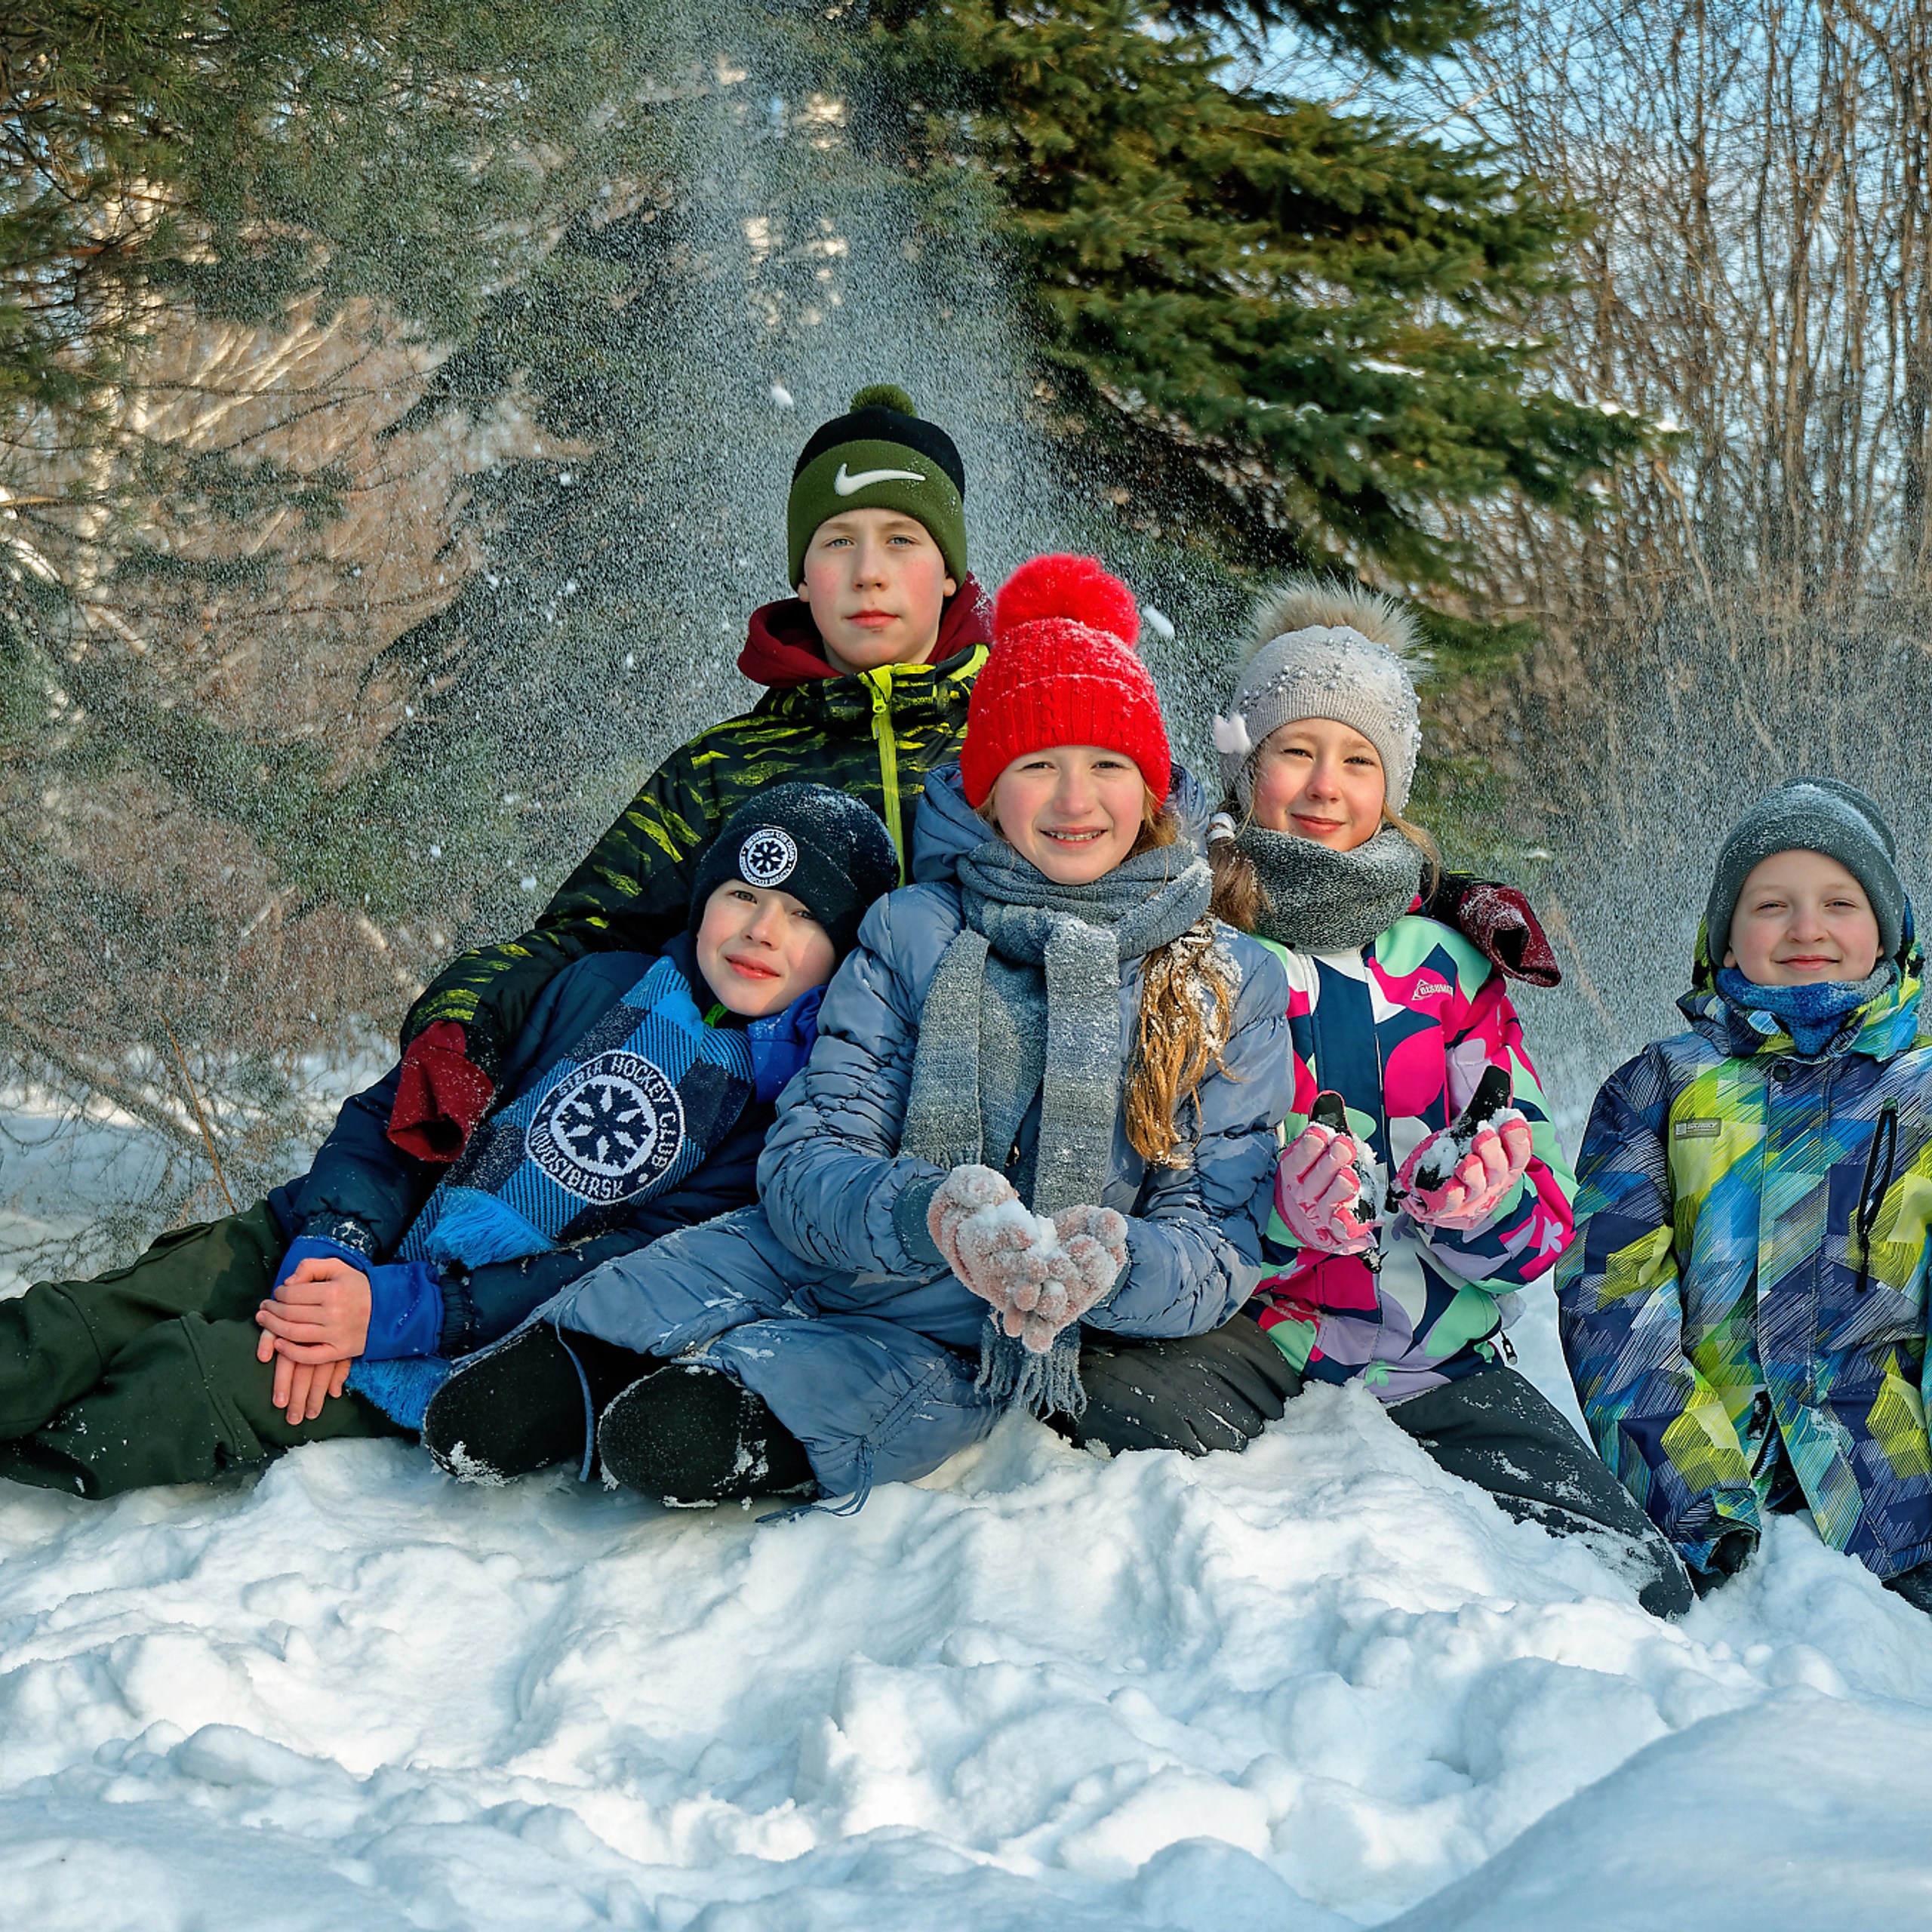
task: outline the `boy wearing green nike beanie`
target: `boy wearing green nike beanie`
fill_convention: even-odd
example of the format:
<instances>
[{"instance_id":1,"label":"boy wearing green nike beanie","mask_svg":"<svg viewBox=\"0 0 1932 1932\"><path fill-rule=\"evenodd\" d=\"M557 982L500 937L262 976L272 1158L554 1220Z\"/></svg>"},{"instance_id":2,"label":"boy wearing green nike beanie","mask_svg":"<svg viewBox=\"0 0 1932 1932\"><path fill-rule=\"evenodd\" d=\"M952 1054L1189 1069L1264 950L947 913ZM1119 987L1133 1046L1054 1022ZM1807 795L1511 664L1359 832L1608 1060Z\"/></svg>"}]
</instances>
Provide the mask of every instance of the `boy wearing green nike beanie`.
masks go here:
<instances>
[{"instance_id":1,"label":"boy wearing green nike beanie","mask_svg":"<svg viewBox=\"0 0 1932 1932\"><path fill-rule=\"evenodd\" d=\"M795 463L786 514L788 596L753 612L739 669L767 689L752 710L712 727L666 759L555 897L531 932L460 955L423 992L405 1023L402 1074L389 1132L398 1146L421 1159L454 1160L494 1102L506 1043L519 1038L534 1006L558 972L587 952L657 950L684 925L700 860L717 828L758 792L791 780L844 789L878 812L905 863L912 815L928 772L958 757L972 681L986 654L989 611L968 568L963 465L952 438L895 385L861 388L848 410L815 431Z\"/></svg>"},{"instance_id":2,"label":"boy wearing green nike beanie","mask_svg":"<svg viewBox=\"0 0 1932 1932\"><path fill-rule=\"evenodd\" d=\"M849 412L823 425L807 443L795 466L787 508L788 579L808 608L826 660L847 673L926 660L934 647L946 606L966 577L963 470L955 446L943 429L917 417L904 390L884 384L860 390Z\"/></svg>"}]
</instances>

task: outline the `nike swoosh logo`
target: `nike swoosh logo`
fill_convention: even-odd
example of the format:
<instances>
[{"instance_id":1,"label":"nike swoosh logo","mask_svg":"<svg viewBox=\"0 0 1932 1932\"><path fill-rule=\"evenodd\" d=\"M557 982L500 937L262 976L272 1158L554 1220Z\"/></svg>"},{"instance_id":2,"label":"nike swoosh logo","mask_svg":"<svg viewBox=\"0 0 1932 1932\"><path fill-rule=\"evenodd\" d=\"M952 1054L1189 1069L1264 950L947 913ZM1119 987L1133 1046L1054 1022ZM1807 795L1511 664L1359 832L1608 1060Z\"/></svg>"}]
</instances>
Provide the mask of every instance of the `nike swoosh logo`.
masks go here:
<instances>
[{"instance_id":1,"label":"nike swoosh logo","mask_svg":"<svg viewBox=\"0 0 1932 1932\"><path fill-rule=\"evenodd\" d=\"M906 480L922 484L926 479L921 473L896 469L884 468L862 472L855 475L849 474L846 466L842 461L833 480L834 491L841 497L851 495L872 485L890 480Z\"/></svg>"}]
</instances>

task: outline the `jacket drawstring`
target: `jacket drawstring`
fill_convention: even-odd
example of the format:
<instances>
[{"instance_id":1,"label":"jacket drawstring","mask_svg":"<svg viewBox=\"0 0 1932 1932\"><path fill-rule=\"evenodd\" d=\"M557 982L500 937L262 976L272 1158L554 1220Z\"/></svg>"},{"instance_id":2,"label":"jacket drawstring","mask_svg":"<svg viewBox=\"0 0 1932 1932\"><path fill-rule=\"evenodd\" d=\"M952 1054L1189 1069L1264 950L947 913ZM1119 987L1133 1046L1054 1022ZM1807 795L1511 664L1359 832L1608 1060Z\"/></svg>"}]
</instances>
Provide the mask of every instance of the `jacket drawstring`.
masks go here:
<instances>
[{"instance_id":1,"label":"jacket drawstring","mask_svg":"<svg viewBox=\"0 0 1932 1932\"><path fill-rule=\"evenodd\" d=\"M590 1480L595 1463L598 1414L589 1378L577 1351L572 1348L561 1326L561 1313L551 1324L554 1334L570 1359L577 1377L584 1405L586 1420L586 1446L578 1475L579 1482L587 1483Z\"/></svg>"},{"instance_id":2,"label":"jacket drawstring","mask_svg":"<svg viewBox=\"0 0 1932 1932\"><path fill-rule=\"evenodd\" d=\"M1869 1289L1871 1273L1871 1238L1884 1198L1891 1184L1896 1160L1897 1100L1890 1097L1883 1103L1866 1164L1854 1223L1861 1250L1856 1288L1861 1295ZM1874 1188L1875 1174L1878 1173L1879 1152L1881 1140L1885 1148L1882 1173Z\"/></svg>"},{"instance_id":3,"label":"jacket drawstring","mask_svg":"<svg viewBox=\"0 0 1932 1932\"><path fill-rule=\"evenodd\" d=\"M1754 1397L1752 1412L1747 1424L1746 1437L1762 1432L1759 1445L1750 1465L1749 1474L1755 1485L1777 1447L1780 1439L1774 1419L1771 1400L1767 1390L1760 1388Z\"/></svg>"}]
</instances>

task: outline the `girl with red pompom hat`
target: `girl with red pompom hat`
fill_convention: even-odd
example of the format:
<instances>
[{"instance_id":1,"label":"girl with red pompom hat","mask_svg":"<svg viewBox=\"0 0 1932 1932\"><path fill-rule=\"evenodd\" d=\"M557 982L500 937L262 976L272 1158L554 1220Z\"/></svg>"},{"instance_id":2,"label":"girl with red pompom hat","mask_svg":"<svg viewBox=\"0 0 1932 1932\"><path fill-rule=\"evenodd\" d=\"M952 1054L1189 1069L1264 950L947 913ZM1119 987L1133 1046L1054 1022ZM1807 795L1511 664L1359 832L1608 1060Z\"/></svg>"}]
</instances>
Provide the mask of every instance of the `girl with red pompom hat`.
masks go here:
<instances>
[{"instance_id":1,"label":"girl with red pompom hat","mask_svg":"<svg viewBox=\"0 0 1932 1932\"><path fill-rule=\"evenodd\" d=\"M983 1435L1008 1407L1077 1417L1082 1337L1177 1337L1216 1328L1240 1307L1257 1263L1278 1124L1287 1106L1287 980L1265 947L1211 918L1203 798L1172 761L1153 683L1135 651L1138 618L1131 592L1091 559L1052 555L1023 566L998 597L991 654L974 689L959 768L930 777L915 838L917 882L875 903L823 1001L812 1056L785 1095L759 1167L760 1202L594 1272L542 1312L538 1346L610 1346L678 1360L632 1385L601 1414L597 1441L607 1478L685 1503L749 1495L803 1458L820 1494L862 1496L875 1481L915 1478Z\"/></svg>"}]
</instances>

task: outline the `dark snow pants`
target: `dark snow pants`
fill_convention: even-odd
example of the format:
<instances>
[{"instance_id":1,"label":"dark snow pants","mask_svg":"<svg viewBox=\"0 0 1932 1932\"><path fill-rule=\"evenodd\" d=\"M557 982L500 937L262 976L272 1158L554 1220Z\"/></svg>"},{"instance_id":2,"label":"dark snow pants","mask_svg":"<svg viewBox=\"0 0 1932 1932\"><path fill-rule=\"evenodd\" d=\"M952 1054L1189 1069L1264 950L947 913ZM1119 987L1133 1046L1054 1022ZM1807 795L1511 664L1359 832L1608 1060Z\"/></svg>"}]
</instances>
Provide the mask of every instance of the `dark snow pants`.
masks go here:
<instances>
[{"instance_id":1,"label":"dark snow pants","mask_svg":"<svg viewBox=\"0 0 1932 1932\"><path fill-rule=\"evenodd\" d=\"M1561 1534L1607 1532L1627 1549L1643 1607L1660 1617L1680 1615L1694 1601L1688 1577L1672 1547L1579 1434L1527 1379L1509 1368L1495 1366L1391 1405L1386 1413L1447 1472L1484 1488L1509 1515ZM1078 1422L1061 1424L1075 1441L1115 1449L1174 1448L1189 1454L1243 1447L1303 1389L1303 1380L1251 1318L1238 1315L1218 1331L1193 1337L1142 1343L1088 1333L1080 1362L1088 1407Z\"/></svg>"},{"instance_id":2,"label":"dark snow pants","mask_svg":"<svg viewBox=\"0 0 1932 1932\"><path fill-rule=\"evenodd\" d=\"M84 1281L44 1282L0 1303L0 1477L103 1497L147 1486L208 1481L231 1471L259 1466L300 1442L402 1433L372 1405L351 1392L327 1401L318 1417L294 1428L271 1404L274 1364L257 1361L255 1309L268 1293L288 1242L266 1204L244 1213L165 1233L130 1266Z\"/></svg>"}]
</instances>

